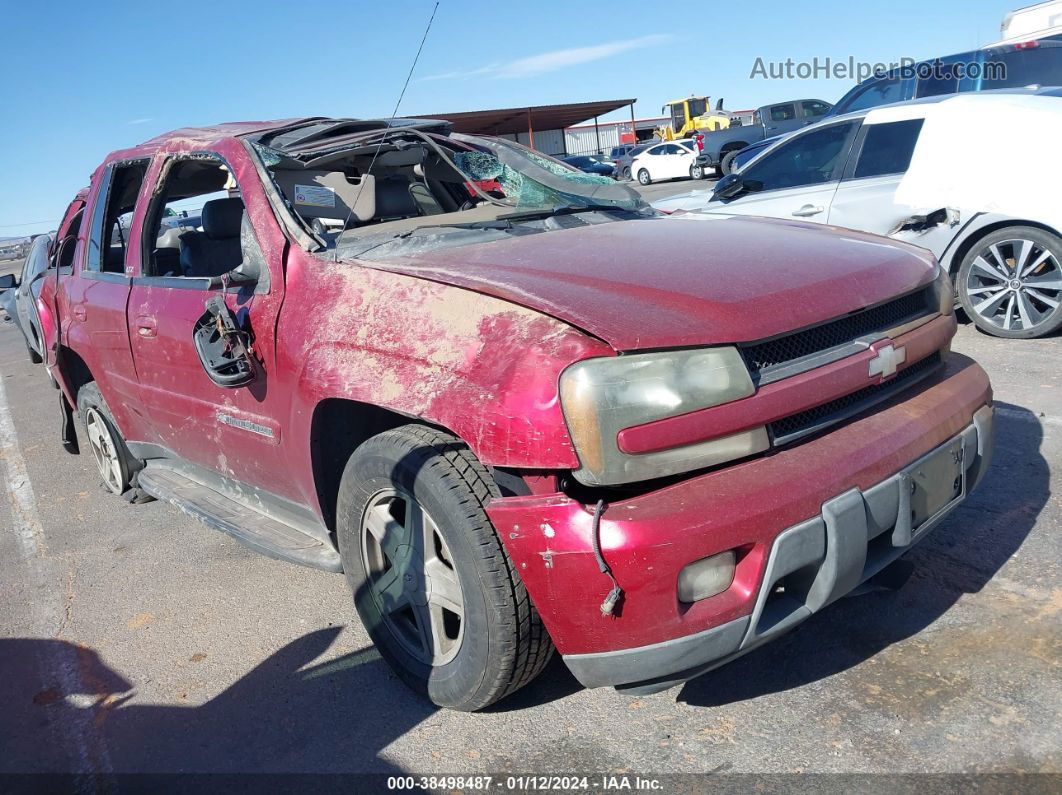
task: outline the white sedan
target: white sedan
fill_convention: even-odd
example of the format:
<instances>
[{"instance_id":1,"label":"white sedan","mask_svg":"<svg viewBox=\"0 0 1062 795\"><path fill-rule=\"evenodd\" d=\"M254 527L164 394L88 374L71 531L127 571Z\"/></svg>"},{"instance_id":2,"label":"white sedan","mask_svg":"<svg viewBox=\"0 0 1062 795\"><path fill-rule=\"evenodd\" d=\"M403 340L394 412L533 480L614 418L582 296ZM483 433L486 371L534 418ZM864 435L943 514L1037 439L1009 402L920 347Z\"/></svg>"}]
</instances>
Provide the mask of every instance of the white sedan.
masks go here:
<instances>
[{"instance_id":1,"label":"white sedan","mask_svg":"<svg viewBox=\"0 0 1062 795\"><path fill-rule=\"evenodd\" d=\"M704 177L703 168L696 163L697 156L696 147L692 141L685 140L658 144L645 150L633 159L629 172L643 185L648 185L655 181L679 178L687 178L700 179Z\"/></svg>"}]
</instances>

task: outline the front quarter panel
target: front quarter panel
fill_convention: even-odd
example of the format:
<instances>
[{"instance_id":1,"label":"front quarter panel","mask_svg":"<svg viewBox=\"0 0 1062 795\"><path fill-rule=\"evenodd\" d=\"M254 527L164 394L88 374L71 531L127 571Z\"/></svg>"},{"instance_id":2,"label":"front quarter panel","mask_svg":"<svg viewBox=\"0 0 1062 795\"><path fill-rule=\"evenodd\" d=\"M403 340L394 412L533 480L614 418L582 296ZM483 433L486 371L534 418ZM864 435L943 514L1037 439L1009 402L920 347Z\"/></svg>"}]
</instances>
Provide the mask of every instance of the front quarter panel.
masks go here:
<instances>
[{"instance_id":1,"label":"front quarter panel","mask_svg":"<svg viewBox=\"0 0 1062 795\"><path fill-rule=\"evenodd\" d=\"M563 419L558 394L558 375L572 362L592 356L615 355L610 347L558 320L505 301L459 288L343 262L332 262L292 249L287 273L288 293L278 333L290 365L298 371L296 418L306 423L318 402L334 397L362 402L443 426L462 438L486 465L534 469L569 469L579 466Z\"/></svg>"}]
</instances>

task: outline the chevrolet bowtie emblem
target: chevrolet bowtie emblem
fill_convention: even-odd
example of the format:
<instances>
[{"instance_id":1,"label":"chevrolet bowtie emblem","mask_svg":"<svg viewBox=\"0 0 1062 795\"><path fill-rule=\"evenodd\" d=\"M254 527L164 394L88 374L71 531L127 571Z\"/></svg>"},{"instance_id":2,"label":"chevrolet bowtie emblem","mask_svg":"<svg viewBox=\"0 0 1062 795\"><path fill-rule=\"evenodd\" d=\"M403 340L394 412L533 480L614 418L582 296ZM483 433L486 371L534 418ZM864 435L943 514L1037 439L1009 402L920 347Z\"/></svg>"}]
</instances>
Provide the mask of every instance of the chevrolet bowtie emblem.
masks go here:
<instances>
[{"instance_id":1,"label":"chevrolet bowtie emblem","mask_svg":"<svg viewBox=\"0 0 1062 795\"><path fill-rule=\"evenodd\" d=\"M886 344L876 350L876 355L869 362L869 377L880 376L884 380L894 375L899 365L906 361L906 347L895 347L891 344Z\"/></svg>"}]
</instances>

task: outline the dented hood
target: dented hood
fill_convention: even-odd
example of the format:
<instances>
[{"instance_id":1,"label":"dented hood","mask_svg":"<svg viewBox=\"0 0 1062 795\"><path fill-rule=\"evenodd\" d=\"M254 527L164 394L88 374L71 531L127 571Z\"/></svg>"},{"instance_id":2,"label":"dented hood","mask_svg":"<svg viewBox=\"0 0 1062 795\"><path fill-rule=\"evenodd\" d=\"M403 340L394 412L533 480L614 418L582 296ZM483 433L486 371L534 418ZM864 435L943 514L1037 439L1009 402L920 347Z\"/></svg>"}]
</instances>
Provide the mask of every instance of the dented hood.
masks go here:
<instances>
[{"instance_id":1,"label":"dented hood","mask_svg":"<svg viewBox=\"0 0 1062 795\"><path fill-rule=\"evenodd\" d=\"M372 267L442 282L498 297L559 318L601 339L620 351L754 341L812 325L894 297L931 281L934 275L933 257L922 249L851 230L773 219L691 214L598 224L433 251L372 263Z\"/></svg>"}]
</instances>

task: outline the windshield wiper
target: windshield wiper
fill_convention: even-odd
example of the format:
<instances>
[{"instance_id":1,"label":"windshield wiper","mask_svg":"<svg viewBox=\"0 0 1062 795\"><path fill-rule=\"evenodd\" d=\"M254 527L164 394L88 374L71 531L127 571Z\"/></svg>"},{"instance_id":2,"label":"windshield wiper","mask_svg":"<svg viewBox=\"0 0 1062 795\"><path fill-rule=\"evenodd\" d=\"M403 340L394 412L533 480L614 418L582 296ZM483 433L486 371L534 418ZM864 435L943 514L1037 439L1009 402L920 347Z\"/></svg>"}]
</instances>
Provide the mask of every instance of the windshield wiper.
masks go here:
<instances>
[{"instance_id":1,"label":"windshield wiper","mask_svg":"<svg viewBox=\"0 0 1062 795\"><path fill-rule=\"evenodd\" d=\"M520 213L516 213L499 216L499 220L517 221L537 219L586 212L631 212L624 208L613 205L595 204L581 204L579 205L566 205L550 209L532 210Z\"/></svg>"}]
</instances>

